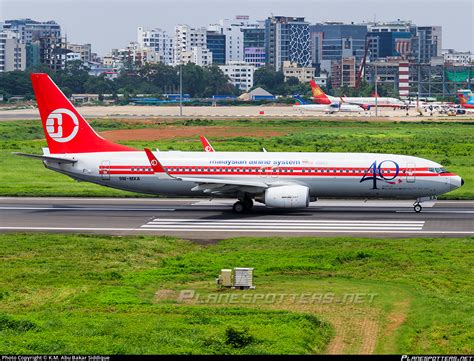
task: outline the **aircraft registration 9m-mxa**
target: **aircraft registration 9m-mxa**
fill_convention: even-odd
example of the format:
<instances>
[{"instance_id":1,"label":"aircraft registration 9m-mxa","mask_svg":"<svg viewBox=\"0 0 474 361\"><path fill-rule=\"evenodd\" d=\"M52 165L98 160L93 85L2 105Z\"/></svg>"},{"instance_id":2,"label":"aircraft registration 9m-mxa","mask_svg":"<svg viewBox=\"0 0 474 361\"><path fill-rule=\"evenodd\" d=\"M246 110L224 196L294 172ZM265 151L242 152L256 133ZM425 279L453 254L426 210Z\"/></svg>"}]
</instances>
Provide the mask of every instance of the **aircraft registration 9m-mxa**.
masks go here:
<instances>
[{"instance_id":1,"label":"aircraft registration 9m-mxa","mask_svg":"<svg viewBox=\"0 0 474 361\"><path fill-rule=\"evenodd\" d=\"M47 74L30 74L44 129L48 147L43 149L43 155L16 153L42 160L46 167L79 180L125 190L156 195L234 197L239 200L232 206L235 212L240 213L252 208L254 200L275 208L305 208L318 197L415 199L414 211L421 211L420 202L463 186L463 180L455 174L447 172L440 164L421 158L401 155L368 153L301 153L279 152L153 152L148 149L139 150L105 140L94 131L50 78Z\"/></svg>"}]
</instances>

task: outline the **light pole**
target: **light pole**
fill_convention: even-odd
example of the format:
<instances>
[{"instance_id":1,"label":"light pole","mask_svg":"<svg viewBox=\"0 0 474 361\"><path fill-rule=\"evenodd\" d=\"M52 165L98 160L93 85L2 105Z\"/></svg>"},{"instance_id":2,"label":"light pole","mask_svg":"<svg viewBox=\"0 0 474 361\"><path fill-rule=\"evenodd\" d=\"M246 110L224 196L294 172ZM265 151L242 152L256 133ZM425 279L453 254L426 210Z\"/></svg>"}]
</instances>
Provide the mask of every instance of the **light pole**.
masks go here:
<instances>
[{"instance_id":1,"label":"light pole","mask_svg":"<svg viewBox=\"0 0 474 361\"><path fill-rule=\"evenodd\" d=\"M377 118L378 114L378 89L377 85L378 75L377 68L377 64L373 64L375 65L375 115Z\"/></svg>"},{"instance_id":2,"label":"light pole","mask_svg":"<svg viewBox=\"0 0 474 361\"><path fill-rule=\"evenodd\" d=\"M183 115L182 106L183 97L182 88L182 63L180 63L180 67L179 71L180 77L180 117L184 116Z\"/></svg>"}]
</instances>

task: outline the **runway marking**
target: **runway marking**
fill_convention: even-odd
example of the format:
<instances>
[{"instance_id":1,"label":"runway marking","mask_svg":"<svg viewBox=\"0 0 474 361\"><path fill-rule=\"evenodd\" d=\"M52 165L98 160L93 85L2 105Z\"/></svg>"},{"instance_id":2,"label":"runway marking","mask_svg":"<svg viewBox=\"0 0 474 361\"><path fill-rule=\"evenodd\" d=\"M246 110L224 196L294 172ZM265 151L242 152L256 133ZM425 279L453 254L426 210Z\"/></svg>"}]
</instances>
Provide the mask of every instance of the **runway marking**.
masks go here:
<instances>
[{"instance_id":1,"label":"runway marking","mask_svg":"<svg viewBox=\"0 0 474 361\"><path fill-rule=\"evenodd\" d=\"M169 232L175 230L168 230L164 229L160 230L147 228L111 228L89 227L12 227L0 227L0 230L21 231L75 231L79 232L84 231L107 232L115 231L132 232L152 231ZM405 230L367 230L319 230L316 232L312 231L312 233L353 233L370 234L375 233L398 234L428 234L459 235L469 235L474 234L474 231L412 231L412 232ZM252 230L239 229L236 233L254 232L279 233L311 233L306 230L266 230L262 229ZM208 232L213 231L208 229L187 229L180 232L198 232L203 231Z\"/></svg>"},{"instance_id":2,"label":"runway marking","mask_svg":"<svg viewBox=\"0 0 474 361\"><path fill-rule=\"evenodd\" d=\"M424 211L421 213L452 213L469 214L474 214L474 211L450 211L434 210L430 210L428 211ZM409 210L404 210L402 211L394 211L397 213L416 213L412 210L408 211Z\"/></svg>"},{"instance_id":3,"label":"runway marking","mask_svg":"<svg viewBox=\"0 0 474 361\"><path fill-rule=\"evenodd\" d=\"M376 220L372 221L356 220L333 220L319 219L311 220L289 219L207 219L203 218L199 219L185 218L180 219L174 218L154 218L151 222L189 222L193 223L202 222L208 222L217 223L221 222L226 223L257 223L262 224L267 223L278 224L287 223L291 224L298 223L350 223L359 224L363 223L378 224L401 224L399 223L408 224L424 224L425 221L404 221L394 221Z\"/></svg>"},{"instance_id":4,"label":"runway marking","mask_svg":"<svg viewBox=\"0 0 474 361\"><path fill-rule=\"evenodd\" d=\"M0 206L0 210L45 210L78 211L175 211L175 208L121 208L107 207L109 208L101 207L6 207Z\"/></svg>"},{"instance_id":5,"label":"runway marking","mask_svg":"<svg viewBox=\"0 0 474 361\"><path fill-rule=\"evenodd\" d=\"M350 220L277 220L233 219L217 219L213 220L199 219L162 219L156 218L139 227L143 229L166 230L170 231L175 230L199 230L217 232L226 232L231 231L238 232L242 231L249 232L253 231L258 232L262 231L269 232L278 231L285 232L312 232L320 230L377 231L421 231L426 221L372 221Z\"/></svg>"}]
</instances>

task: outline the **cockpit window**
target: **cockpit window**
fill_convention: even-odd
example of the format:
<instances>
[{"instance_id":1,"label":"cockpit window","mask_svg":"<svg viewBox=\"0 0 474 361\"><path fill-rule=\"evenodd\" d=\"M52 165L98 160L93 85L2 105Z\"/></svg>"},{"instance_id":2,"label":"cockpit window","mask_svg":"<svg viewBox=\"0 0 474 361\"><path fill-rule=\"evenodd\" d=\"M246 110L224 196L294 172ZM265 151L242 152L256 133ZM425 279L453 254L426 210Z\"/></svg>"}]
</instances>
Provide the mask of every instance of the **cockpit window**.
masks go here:
<instances>
[{"instance_id":1,"label":"cockpit window","mask_svg":"<svg viewBox=\"0 0 474 361\"><path fill-rule=\"evenodd\" d=\"M428 170L435 172L439 174L447 173L447 170L445 168L441 167L442 168L431 168Z\"/></svg>"}]
</instances>

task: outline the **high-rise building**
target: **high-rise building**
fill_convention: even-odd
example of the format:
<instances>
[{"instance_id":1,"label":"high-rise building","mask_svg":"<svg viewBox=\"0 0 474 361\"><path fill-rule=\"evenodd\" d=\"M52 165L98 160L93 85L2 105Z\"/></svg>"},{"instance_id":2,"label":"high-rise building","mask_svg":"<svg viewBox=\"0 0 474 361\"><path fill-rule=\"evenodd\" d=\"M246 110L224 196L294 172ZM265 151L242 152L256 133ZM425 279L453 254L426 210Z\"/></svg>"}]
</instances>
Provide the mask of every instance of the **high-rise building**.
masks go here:
<instances>
[{"instance_id":1,"label":"high-rise building","mask_svg":"<svg viewBox=\"0 0 474 361\"><path fill-rule=\"evenodd\" d=\"M12 30L18 32L20 41L25 44L28 44L37 39L47 37L61 38L61 29L59 24L52 20L44 22L40 22L27 18L23 19L5 20L3 27L5 29Z\"/></svg>"},{"instance_id":2,"label":"high-rise building","mask_svg":"<svg viewBox=\"0 0 474 361\"><path fill-rule=\"evenodd\" d=\"M3 25L3 28L17 33L20 42L27 45L29 49L27 56L33 55L37 56L37 52L31 50L39 46L39 59L41 64L44 64L55 70L63 68L66 60L66 55L69 51L66 49L65 42L61 35L61 30L60 25L53 21L40 22L27 18L23 19L6 20ZM27 58L26 63L30 65L36 63L36 59L31 59ZM29 44L36 44L36 46L30 47Z\"/></svg>"},{"instance_id":3,"label":"high-rise building","mask_svg":"<svg viewBox=\"0 0 474 361\"><path fill-rule=\"evenodd\" d=\"M206 34L207 40L206 45L209 50L212 54L213 63L221 65L226 63L226 36L218 31L207 31L207 36Z\"/></svg>"},{"instance_id":4,"label":"high-rise building","mask_svg":"<svg viewBox=\"0 0 474 361\"><path fill-rule=\"evenodd\" d=\"M327 22L314 25L310 27L313 58L313 63L320 66L321 70L330 72L332 68L332 61L337 61L341 62L343 58L354 57L355 63L360 65L365 53L365 49L367 29L366 25L345 24L338 22Z\"/></svg>"},{"instance_id":5,"label":"high-rise building","mask_svg":"<svg viewBox=\"0 0 474 361\"><path fill-rule=\"evenodd\" d=\"M430 63L431 58L441 56L442 54L442 26L417 26L415 35L412 42L412 54L414 58L417 63Z\"/></svg>"},{"instance_id":6,"label":"high-rise building","mask_svg":"<svg viewBox=\"0 0 474 361\"><path fill-rule=\"evenodd\" d=\"M243 29L257 25L249 25L249 16L245 15L239 15L232 19L222 19L216 24L211 24L207 29L211 31L219 32L225 36L226 47L225 54L226 62L242 62L244 59L244 44Z\"/></svg>"},{"instance_id":7,"label":"high-rise building","mask_svg":"<svg viewBox=\"0 0 474 361\"><path fill-rule=\"evenodd\" d=\"M12 31L2 30L0 33L0 72L6 72L18 70L25 70L26 64L26 51L25 44L21 43L20 39L17 38L17 33Z\"/></svg>"},{"instance_id":8,"label":"high-rise building","mask_svg":"<svg viewBox=\"0 0 474 361\"><path fill-rule=\"evenodd\" d=\"M410 21L398 21L388 22L371 23L367 24L368 29L367 38L370 53L370 60L376 60L382 58L397 56L408 57L411 53L411 42L413 29L414 27Z\"/></svg>"},{"instance_id":9,"label":"high-rise building","mask_svg":"<svg viewBox=\"0 0 474 361\"><path fill-rule=\"evenodd\" d=\"M260 24L256 27L250 27L242 29L243 35L244 59L246 63L254 65L257 67L264 66L266 62L265 41L265 29L264 24Z\"/></svg>"},{"instance_id":10,"label":"high-rise building","mask_svg":"<svg viewBox=\"0 0 474 361\"><path fill-rule=\"evenodd\" d=\"M310 30L309 23L304 20L304 17L295 17L273 16L265 20L265 39L266 63L277 71L281 70L284 61L290 61L297 64L302 67L307 67L311 65Z\"/></svg>"},{"instance_id":11,"label":"high-rise building","mask_svg":"<svg viewBox=\"0 0 474 361\"><path fill-rule=\"evenodd\" d=\"M161 29L157 28L151 29L146 29L142 27L137 27L137 42L141 48L150 48L159 55L160 61L166 64L171 64L173 61L173 40L171 36L165 31Z\"/></svg>"},{"instance_id":12,"label":"high-rise building","mask_svg":"<svg viewBox=\"0 0 474 361\"><path fill-rule=\"evenodd\" d=\"M26 68L29 69L39 65L41 62L40 56L41 52L40 44L39 41L34 41L29 44L25 44L26 50Z\"/></svg>"},{"instance_id":13,"label":"high-rise building","mask_svg":"<svg viewBox=\"0 0 474 361\"><path fill-rule=\"evenodd\" d=\"M202 27L203 28L193 28L187 25L180 25L175 26L174 51L174 63L179 64L183 62L182 57L182 53L187 53L191 52L193 47L207 49L207 29ZM188 54L185 55L189 58Z\"/></svg>"},{"instance_id":14,"label":"high-rise building","mask_svg":"<svg viewBox=\"0 0 474 361\"><path fill-rule=\"evenodd\" d=\"M339 60L331 60L331 84L333 88L339 88L343 86L355 87L356 73L356 59L353 55L349 57L344 57Z\"/></svg>"}]
</instances>

